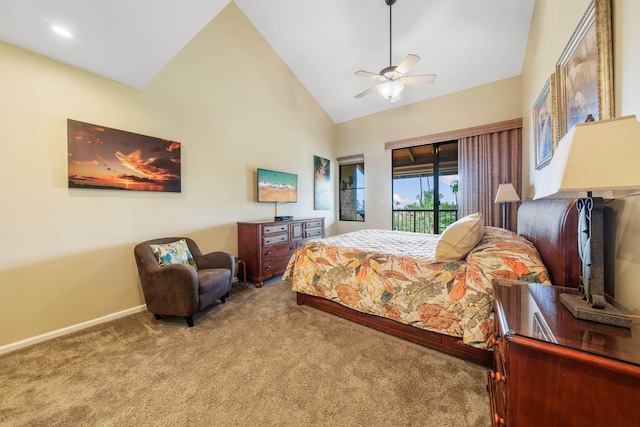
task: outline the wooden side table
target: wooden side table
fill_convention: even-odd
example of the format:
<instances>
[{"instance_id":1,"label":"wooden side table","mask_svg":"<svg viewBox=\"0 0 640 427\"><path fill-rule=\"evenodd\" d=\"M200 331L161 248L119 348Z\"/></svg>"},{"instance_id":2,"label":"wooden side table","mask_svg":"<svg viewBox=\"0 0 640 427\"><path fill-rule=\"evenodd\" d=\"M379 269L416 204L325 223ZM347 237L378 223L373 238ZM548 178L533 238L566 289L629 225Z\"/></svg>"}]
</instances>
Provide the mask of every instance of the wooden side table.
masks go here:
<instances>
[{"instance_id":1,"label":"wooden side table","mask_svg":"<svg viewBox=\"0 0 640 427\"><path fill-rule=\"evenodd\" d=\"M247 289L247 281L246 266L246 262L242 259L236 257L235 260L238 267L238 268L242 267L242 279L244 283L243 291Z\"/></svg>"}]
</instances>

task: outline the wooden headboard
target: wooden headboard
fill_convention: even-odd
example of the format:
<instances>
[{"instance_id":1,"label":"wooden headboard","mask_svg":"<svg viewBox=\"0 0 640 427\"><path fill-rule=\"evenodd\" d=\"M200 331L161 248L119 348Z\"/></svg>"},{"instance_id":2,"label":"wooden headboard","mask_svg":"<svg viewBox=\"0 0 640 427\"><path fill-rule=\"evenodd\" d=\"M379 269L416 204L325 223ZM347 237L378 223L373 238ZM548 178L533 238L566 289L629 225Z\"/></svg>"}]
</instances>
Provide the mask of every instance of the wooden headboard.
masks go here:
<instances>
[{"instance_id":1,"label":"wooden headboard","mask_svg":"<svg viewBox=\"0 0 640 427\"><path fill-rule=\"evenodd\" d=\"M518 228L517 233L525 237L535 245L543 261L547 268L553 285L571 287L577 287L579 283L580 265L577 240L577 227L578 215L575 199L544 199L542 200L525 200L519 208L517 220Z\"/></svg>"}]
</instances>

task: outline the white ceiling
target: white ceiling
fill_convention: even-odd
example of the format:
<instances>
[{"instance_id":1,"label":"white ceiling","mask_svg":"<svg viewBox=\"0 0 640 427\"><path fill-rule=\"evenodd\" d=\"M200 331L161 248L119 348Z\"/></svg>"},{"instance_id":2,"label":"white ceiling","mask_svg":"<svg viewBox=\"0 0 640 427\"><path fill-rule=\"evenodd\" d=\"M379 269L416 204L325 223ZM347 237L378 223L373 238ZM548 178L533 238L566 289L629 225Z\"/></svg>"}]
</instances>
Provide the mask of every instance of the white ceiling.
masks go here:
<instances>
[{"instance_id":1,"label":"white ceiling","mask_svg":"<svg viewBox=\"0 0 640 427\"><path fill-rule=\"evenodd\" d=\"M398 0L393 6L393 65L397 65L410 52L423 58L407 74L438 74L434 84L405 87L400 101L391 104L375 92L356 100L355 95L376 84L375 80L355 76L353 72L362 69L376 73L389 65L389 8L383 0L234 0L238 6L332 119L337 123L455 92L520 74L535 0ZM228 4L227 0L0 0L0 39L7 42L140 89L186 44ZM50 24L64 25L75 35L70 39L64 39L50 31Z\"/></svg>"}]
</instances>

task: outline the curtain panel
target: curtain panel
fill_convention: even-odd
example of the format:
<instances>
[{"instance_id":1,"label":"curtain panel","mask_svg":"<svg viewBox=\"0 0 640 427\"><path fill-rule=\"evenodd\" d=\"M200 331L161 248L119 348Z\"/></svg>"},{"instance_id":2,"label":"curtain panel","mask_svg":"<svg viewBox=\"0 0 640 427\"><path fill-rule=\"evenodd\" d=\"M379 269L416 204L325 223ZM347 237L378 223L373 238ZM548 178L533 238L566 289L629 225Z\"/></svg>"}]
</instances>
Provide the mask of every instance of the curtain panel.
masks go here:
<instances>
[{"instance_id":1,"label":"curtain panel","mask_svg":"<svg viewBox=\"0 0 640 427\"><path fill-rule=\"evenodd\" d=\"M502 203L494 204L498 187L502 182L512 183L521 198L521 187L522 127L502 131L460 138L458 142L459 158L459 178L460 182L459 203L460 217L480 211L483 215L485 225L498 227L502 227ZM507 203L507 217L508 229L517 230L517 208L520 203Z\"/></svg>"}]
</instances>

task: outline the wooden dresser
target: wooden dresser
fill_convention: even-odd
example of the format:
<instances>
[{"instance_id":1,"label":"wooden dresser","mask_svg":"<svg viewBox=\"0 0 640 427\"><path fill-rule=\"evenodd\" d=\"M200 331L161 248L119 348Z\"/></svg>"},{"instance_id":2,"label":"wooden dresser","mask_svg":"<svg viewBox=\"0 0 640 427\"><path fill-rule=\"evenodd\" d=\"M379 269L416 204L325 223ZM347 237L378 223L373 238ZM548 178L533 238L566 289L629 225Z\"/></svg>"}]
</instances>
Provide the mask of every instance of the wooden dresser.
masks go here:
<instances>
[{"instance_id":1,"label":"wooden dresser","mask_svg":"<svg viewBox=\"0 0 640 427\"><path fill-rule=\"evenodd\" d=\"M494 282L496 329L494 343L494 369L489 372L488 388L491 402L492 425L513 427L544 426L631 426L640 424L640 326L635 325L629 329L575 319L559 301L560 292L577 293L575 289L500 280Z\"/></svg>"},{"instance_id":2,"label":"wooden dresser","mask_svg":"<svg viewBox=\"0 0 640 427\"><path fill-rule=\"evenodd\" d=\"M324 237L324 218L308 218L286 221L266 221L238 222L238 257L246 263L246 269L247 279L254 283L257 287L261 287L264 281L282 274L285 270L288 262L297 247L312 240Z\"/></svg>"}]
</instances>

